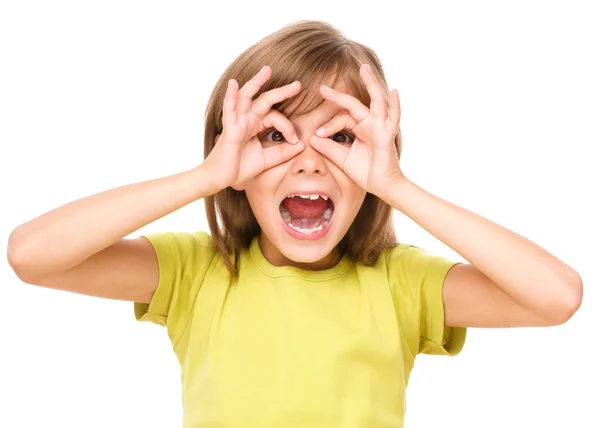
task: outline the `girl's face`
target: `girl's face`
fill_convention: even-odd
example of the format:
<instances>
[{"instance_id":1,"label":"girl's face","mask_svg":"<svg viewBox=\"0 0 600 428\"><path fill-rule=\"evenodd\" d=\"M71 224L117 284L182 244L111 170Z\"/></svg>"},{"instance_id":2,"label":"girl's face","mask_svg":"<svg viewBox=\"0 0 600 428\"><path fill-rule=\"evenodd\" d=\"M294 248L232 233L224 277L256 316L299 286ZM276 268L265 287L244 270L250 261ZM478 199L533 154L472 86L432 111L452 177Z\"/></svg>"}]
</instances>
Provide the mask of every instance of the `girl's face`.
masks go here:
<instances>
[{"instance_id":1,"label":"girl's face","mask_svg":"<svg viewBox=\"0 0 600 428\"><path fill-rule=\"evenodd\" d=\"M333 267L340 259L342 255L333 251L353 222L367 194L341 170L307 143L308 139L321 126L329 121L342 108L325 99L319 106L310 112L291 120L300 140L305 143L305 149L292 159L265 171L243 184L247 198L261 228L260 247L266 259L275 266L294 266L309 270L319 270ZM287 144L279 131L272 130L260 138L264 147L275 144ZM329 137L340 144L350 145L355 137L349 132L341 131ZM346 87L342 81L333 88L346 93ZM315 195L321 195L317 200Z\"/></svg>"}]
</instances>

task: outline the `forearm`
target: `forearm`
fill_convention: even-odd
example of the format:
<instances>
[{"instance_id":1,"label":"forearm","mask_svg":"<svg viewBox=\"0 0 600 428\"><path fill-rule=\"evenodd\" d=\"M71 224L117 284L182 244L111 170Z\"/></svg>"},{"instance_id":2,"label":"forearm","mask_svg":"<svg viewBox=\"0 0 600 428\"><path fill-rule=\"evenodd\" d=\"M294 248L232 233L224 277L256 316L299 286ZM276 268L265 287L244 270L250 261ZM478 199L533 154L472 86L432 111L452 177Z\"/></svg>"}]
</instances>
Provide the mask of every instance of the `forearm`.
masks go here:
<instances>
[{"instance_id":1,"label":"forearm","mask_svg":"<svg viewBox=\"0 0 600 428\"><path fill-rule=\"evenodd\" d=\"M398 183L390 193L388 203L406 215L435 237L451 248L499 286L525 307L540 313L547 312L549 308L564 307L565 302L575 302L580 299L581 279L576 271L539 246L525 238L483 217L442 199L428 192L409 180L405 179Z\"/></svg>"},{"instance_id":2,"label":"forearm","mask_svg":"<svg viewBox=\"0 0 600 428\"><path fill-rule=\"evenodd\" d=\"M38 275L46 275L65 271L79 264L87 258L148 224L198 199L214 193L217 189L211 189L206 171L200 166L193 169L165 177L127 185L115 188L68 203L31 220L17 227L8 238L8 258L13 269Z\"/></svg>"}]
</instances>

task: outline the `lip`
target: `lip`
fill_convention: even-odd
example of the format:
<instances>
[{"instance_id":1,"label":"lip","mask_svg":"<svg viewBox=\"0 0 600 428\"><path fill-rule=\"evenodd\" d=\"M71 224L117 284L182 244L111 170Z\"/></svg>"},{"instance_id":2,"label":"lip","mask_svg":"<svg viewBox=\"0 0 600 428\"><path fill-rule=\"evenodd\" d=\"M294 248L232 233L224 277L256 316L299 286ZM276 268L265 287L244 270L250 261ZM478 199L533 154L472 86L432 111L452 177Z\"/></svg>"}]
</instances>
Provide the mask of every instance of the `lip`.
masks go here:
<instances>
[{"instance_id":1,"label":"lip","mask_svg":"<svg viewBox=\"0 0 600 428\"><path fill-rule=\"evenodd\" d=\"M334 211L331 218L323 229L315 233L308 235L299 232L290 227L280 216L281 220L282 227L293 237L297 239L304 240L314 240L319 239L326 235L329 230L333 220L335 211Z\"/></svg>"}]
</instances>

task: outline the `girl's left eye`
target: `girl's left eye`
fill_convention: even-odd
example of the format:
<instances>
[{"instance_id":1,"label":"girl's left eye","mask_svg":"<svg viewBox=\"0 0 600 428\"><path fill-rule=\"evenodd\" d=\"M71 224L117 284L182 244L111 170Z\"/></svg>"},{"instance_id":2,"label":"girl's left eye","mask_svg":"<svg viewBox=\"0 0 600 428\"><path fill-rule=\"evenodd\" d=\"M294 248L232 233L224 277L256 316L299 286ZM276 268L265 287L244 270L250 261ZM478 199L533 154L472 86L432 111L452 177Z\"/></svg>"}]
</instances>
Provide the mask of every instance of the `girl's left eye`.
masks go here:
<instances>
[{"instance_id":1,"label":"girl's left eye","mask_svg":"<svg viewBox=\"0 0 600 428\"><path fill-rule=\"evenodd\" d=\"M343 144L352 144L354 141L354 137L346 132L340 131L330 136L329 138L333 139L333 141Z\"/></svg>"}]
</instances>

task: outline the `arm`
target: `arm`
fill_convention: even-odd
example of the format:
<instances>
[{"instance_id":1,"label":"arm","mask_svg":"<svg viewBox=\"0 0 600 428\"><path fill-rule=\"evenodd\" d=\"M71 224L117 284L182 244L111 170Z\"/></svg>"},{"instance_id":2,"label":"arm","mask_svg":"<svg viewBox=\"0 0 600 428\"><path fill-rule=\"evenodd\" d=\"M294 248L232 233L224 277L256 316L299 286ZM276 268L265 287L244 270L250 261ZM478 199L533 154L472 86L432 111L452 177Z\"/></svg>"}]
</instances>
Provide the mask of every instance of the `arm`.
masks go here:
<instances>
[{"instance_id":1,"label":"arm","mask_svg":"<svg viewBox=\"0 0 600 428\"><path fill-rule=\"evenodd\" d=\"M15 273L23 282L87 294L129 300L141 299L148 300L156 285L158 272L154 253L149 243L143 238L128 240L122 238L150 223L196 200L220 190L213 187L206 168L201 165L190 170L169 176L115 188L68 203L19 226L11 233L8 243L8 260Z\"/></svg>"},{"instance_id":2,"label":"arm","mask_svg":"<svg viewBox=\"0 0 600 428\"><path fill-rule=\"evenodd\" d=\"M435 237L453 249L470 263L453 267L446 276L443 289L446 325L461 327L477 326L498 327L560 324L568 320L578 308L582 299L582 281L577 272L537 245L513 232L465 209L434 196L407 179L399 165L401 142L399 131L400 101L397 90L385 93L368 65L364 63L359 71L371 99L369 108L351 95L322 86L320 95L344 108L309 139L309 143L318 151L328 158L366 191L376 195L393 207L402 212ZM350 148L336 144L326 137L345 128L351 130L356 136Z\"/></svg>"},{"instance_id":3,"label":"arm","mask_svg":"<svg viewBox=\"0 0 600 428\"><path fill-rule=\"evenodd\" d=\"M253 97L270 77L270 67L265 67L239 89L236 79L229 79L223 103L223 138L221 143L210 146L209 154L199 167L170 176L116 188L69 203L34 219L16 228L10 235L8 245L8 261L19 278L24 282L86 294L148 303L157 285L158 277L158 263L152 248L145 238L130 240L123 238L146 225L196 200L216 193L226 187L240 184L267 169L290 159L303 149L303 143L296 143L294 126L283 114L272 109L273 105L297 94L302 86L298 82L264 92L253 102ZM273 126L282 132L291 143L263 149L257 135L264 129Z\"/></svg>"},{"instance_id":4,"label":"arm","mask_svg":"<svg viewBox=\"0 0 600 428\"><path fill-rule=\"evenodd\" d=\"M583 292L582 281L577 272L539 246L523 237L485 218L433 195L404 177L397 181L389 193L386 202L409 217L432 235L450 247L470 263L453 267L446 276L443 289L446 326L477 327L506 327L556 325L567 321L580 306Z\"/></svg>"}]
</instances>

